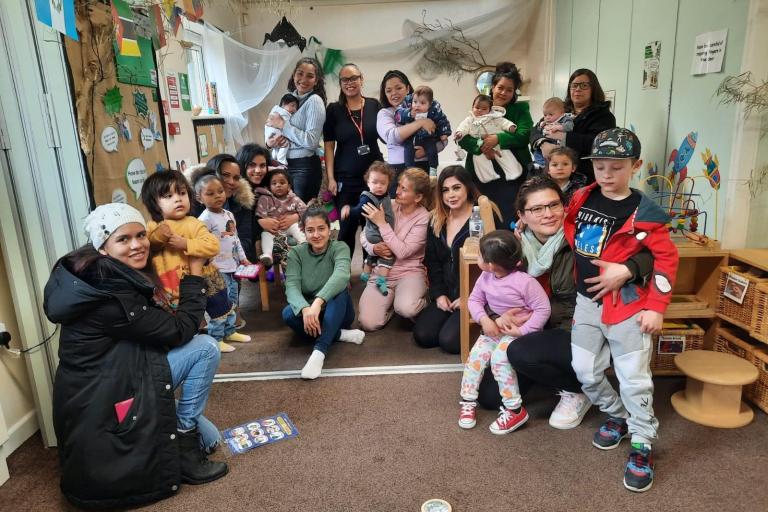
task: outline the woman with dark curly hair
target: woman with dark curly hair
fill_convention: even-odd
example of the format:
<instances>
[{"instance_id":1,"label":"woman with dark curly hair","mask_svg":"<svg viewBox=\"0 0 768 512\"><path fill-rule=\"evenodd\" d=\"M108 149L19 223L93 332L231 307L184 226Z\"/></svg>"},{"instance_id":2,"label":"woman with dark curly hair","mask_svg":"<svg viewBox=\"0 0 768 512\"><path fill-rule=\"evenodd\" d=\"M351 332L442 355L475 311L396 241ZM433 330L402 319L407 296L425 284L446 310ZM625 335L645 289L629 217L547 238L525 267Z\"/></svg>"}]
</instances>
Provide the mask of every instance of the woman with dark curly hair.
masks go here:
<instances>
[{"instance_id":1,"label":"woman with dark curly hair","mask_svg":"<svg viewBox=\"0 0 768 512\"><path fill-rule=\"evenodd\" d=\"M318 196L322 179L322 166L316 151L321 137L326 116L326 96L323 71L316 59L309 57L303 57L298 61L288 84L288 90L299 99L299 108L287 122L278 114L270 114L266 125L282 130L282 135L271 137L265 144L270 148L281 146L288 147L288 168L294 191L305 203Z\"/></svg>"},{"instance_id":2,"label":"woman with dark curly hair","mask_svg":"<svg viewBox=\"0 0 768 512\"><path fill-rule=\"evenodd\" d=\"M468 152L465 167L471 174L481 194L485 195L498 206L501 211L502 220L505 227L516 217L514 205L520 184L525 180L525 173L513 180L506 180L504 173L496 161L495 146L499 145L502 150L510 149L525 170L532 158L528 146L530 134L533 125L528 102L518 102L517 92L522 83L522 77L515 64L507 62L498 63L492 81L491 95L494 107L503 107L506 111L504 117L518 126L514 133L504 132L487 134L480 139L468 135L459 140L459 146ZM485 182L481 181L474 171L473 155L483 155L491 161L498 178Z\"/></svg>"}]
</instances>

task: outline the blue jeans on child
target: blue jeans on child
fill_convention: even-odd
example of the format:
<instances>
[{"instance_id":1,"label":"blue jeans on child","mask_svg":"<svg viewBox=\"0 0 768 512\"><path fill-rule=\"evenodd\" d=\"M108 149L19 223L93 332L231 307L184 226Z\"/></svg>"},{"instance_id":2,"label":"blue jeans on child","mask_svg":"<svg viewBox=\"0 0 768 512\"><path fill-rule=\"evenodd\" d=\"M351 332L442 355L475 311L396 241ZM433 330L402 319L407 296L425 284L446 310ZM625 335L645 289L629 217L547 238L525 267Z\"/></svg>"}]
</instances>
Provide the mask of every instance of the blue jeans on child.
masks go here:
<instances>
[{"instance_id":1,"label":"blue jeans on child","mask_svg":"<svg viewBox=\"0 0 768 512\"><path fill-rule=\"evenodd\" d=\"M227 287L228 296L234 308L238 307L239 301L239 289L238 282L234 276L234 272L227 273L223 272L219 272L222 276Z\"/></svg>"},{"instance_id":2,"label":"blue jeans on child","mask_svg":"<svg viewBox=\"0 0 768 512\"><path fill-rule=\"evenodd\" d=\"M220 440L220 434L216 426L207 419L203 415L215 373L219 365L220 357L220 351L217 342L210 335L198 334L191 339L188 343L170 350L167 355L174 390L181 386L181 397L177 403L177 428L181 430L187 430L197 427L201 437L201 442L204 448L209 449L215 446Z\"/></svg>"},{"instance_id":3,"label":"blue jeans on child","mask_svg":"<svg viewBox=\"0 0 768 512\"><path fill-rule=\"evenodd\" d=\"M327 302L324 309L320 314L321 328L321 335L315 339L310 337L304 330L304 325L302 315L294 315L290 305L286 306L282 312L283 321L296 333L308 339L313 339L315 343L314 348L326 354L331 344L339 339L341 329L348 329L354 320L355 314L353 303L349 291L345 289Z\"/></svg>"}]
</instances>

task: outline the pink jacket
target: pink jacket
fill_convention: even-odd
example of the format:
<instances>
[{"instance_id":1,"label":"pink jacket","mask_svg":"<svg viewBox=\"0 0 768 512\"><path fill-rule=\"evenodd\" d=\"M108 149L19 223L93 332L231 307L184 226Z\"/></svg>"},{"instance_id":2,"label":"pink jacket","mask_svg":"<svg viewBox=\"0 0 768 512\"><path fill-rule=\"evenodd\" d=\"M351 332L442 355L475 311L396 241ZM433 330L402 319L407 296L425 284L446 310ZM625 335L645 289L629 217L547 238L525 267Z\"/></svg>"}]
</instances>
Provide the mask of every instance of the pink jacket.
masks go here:
<instances>
[{"instance_id":1,"label":"pink jacket","mask_svg":"<svg viewBox=\"0 0 768 512\"><path fill-rule=\"evenodd\" d=\"M408 215L404 215L399 204L393 202L393 211L395 219L395 225L394 229L387 224L379 228L383 240L389 247L395 256L395 263L390 272L389 279L396 280L405 275L417 274L426 275L426 270L423 264L426 244L426 238L429 221L429 212L424 208L420 206L413 212ZM360 240L361 244L369 253L373 253L373 245L367 241L364 230L361 230Z\"/></svg>"}]
</instances>

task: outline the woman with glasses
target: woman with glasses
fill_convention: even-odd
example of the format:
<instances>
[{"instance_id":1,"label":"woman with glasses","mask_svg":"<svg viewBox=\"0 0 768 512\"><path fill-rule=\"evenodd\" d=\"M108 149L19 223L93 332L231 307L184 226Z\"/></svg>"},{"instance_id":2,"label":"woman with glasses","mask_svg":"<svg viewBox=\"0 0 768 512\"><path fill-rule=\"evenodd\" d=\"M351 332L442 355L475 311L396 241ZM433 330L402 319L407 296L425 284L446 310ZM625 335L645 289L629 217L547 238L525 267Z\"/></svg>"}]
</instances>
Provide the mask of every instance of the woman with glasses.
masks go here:
<instances>
[{"instance_id":1,"label":"woman with glasses","mask_svg":"<svg viewBox=\"0 0 768 512\"><path fill-rule=\"evenodd\" d=\"M299 108L287 122L278 113L270 114L266 125L282 130L282 135L272 137L266 141L267 148L288 147L288 169L294 192L306 203L318 196L322 179L322 166L317 151L325 120L325 110L326 96L323 70L315 58L303 57L298 61L288 84L288 90L299 99Z\"/></svg>"},{"instance_id":2,"label":"woman with glasses","mask_svg":"<svg viewBox=\"0 0 768 512\"><path fill-rule=\"evenodd\" d=\"M573 273L574 264L573 253L563 234L563 222L565 217L564 196L559 186L548 177L538 176L527 180L520 188L516 204L521 226L521 243L528 265L527 272L540 282L550 297L551 316L544 330L517 338L505 351L510 363L517 372L522 395L535 383L554 388L561 398L550 417L549 424L557 429L569 429L578 426L591 405L586 396L581 391L581 386L571 366L571 326L576 300L576 285ZM623 264L595 261L602 269L600 276L591 280L590 292L597 292L596 299L619 290L626 283L650 275L654 260L648 251L642 251ZM501 403L498 387L490 372L486 372L480 388L479 404L490 409L498 409ZM513 312L502 315L502 323L520 325L526 321L529 315Z\"/></svg>"},{"instance_id":3,"label":"woman with glasses","mask_svg":"<svg viewBox=\"0 0 768 512\"><path fill-rule=\"evenodd\" d=\"M566 110L574 115L572 131L566 132L561 130L549 132L548 138L554 139L559 143L543 142L540 147L544 155L559 145L571 148L578 153L579 158L589 155L593 141L597 134L604 130L616 127L616 120L610 109L610 102L605 100L605 94L594 72L588 69L581 68L573 72L569 78L567 95L564 99ZM588 184L594 182L594 175L591 160L579 160L577 172L587 176ZM539 133L531 142L533 147L541 136Z\"/></svg>"},{"instance_id":4,"label":"woman with glasses","mask_svg":"<svg viewBox=\"0 0 768 512\"><path fill-rule=\"evenodd\" d=\"M407 76L399 70L390 70L384 75L380 87L380 100L382 107L377 116L377 128L379 136L387 146L387 161L395 171L396 175L390 188L390 197L395 198L400 175L406 169L405 160L405 149L402 143L412 136L422 128L432 135L436 129L436 125L431 119L425 118L400 126L395 120L395 112L407 95L413 93L413 88ZM416 166L428 172L429 168L424 149L419 146L415 146ZM438 140L436 144L438 152L442 151L447 143Z\"/></svg>"},{"instance_id":5,"label":"woman with glasses","mask_svg":"<svg viewBox=\"0 0 768 512\"><path fill-rule=\"evenodd\" d=\"M516 179L507 181L504 172L496 161L495 147L499 145L502 150L509 149L525 169L532 160L528 145L533 122L527 102L518 102L518 90L522 83L522 77L517 67L508 61L497 64L492 81L491 95L494 107L503 107L506 112L504 117L518 126L514 133L506 132L493 133L485 135L480 139L466 135L459 142L460 147L467 151L466 168L471 174L481 194L485 195L498 206L501 211L503 225L507 226L516 216L514 205L518 190L525 178L524 174ZM499 177L485 183L480 181L474 171L473 156L482 155L492 161L494 169Z\"/></svg>"},{"instance_id":6,"label":"woman with glasses","mask_svg":"<svg viewBox=\"0 0 768 512\"><path fill-rule=\"evenodd\" d=\"M366 190L364 175L369 166L375 161L383 160L377 141L376 121L381 105L375 98L367 98L362 95L363 76L357 65L349 63L342 66L339 72L339 80L340 92L338 101L328 105L323 129L328 190L336 197L336 207L340 212L343 206L357 204L361 193ZM356 232L361 220L360 215L350 214L349 218L342 220L338 240L348 244L350 255L354 254Z\"/></svg>"}]
</instances>

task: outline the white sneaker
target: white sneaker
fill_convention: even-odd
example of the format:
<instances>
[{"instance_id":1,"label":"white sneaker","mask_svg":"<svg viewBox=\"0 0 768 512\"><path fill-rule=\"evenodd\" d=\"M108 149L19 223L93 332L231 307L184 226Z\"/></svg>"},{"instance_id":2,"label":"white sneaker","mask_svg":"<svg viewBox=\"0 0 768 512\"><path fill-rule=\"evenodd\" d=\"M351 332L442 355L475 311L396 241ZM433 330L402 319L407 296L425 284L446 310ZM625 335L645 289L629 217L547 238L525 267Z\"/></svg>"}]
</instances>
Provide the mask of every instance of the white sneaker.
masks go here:
<instances>
[{"instance_id":1,"label":"white sneaker","mask_svg":"<svg viewBox=\"0 0 768 512\"><path fill-rule=\"evenodd\" d=\"M559 402L551 414L549 420L549 424L553 427L559 429L571 429L577 427L581 422L592 404L585 394L562 391L558 394L562 397Z\"/></svg>"}]
</instances>

